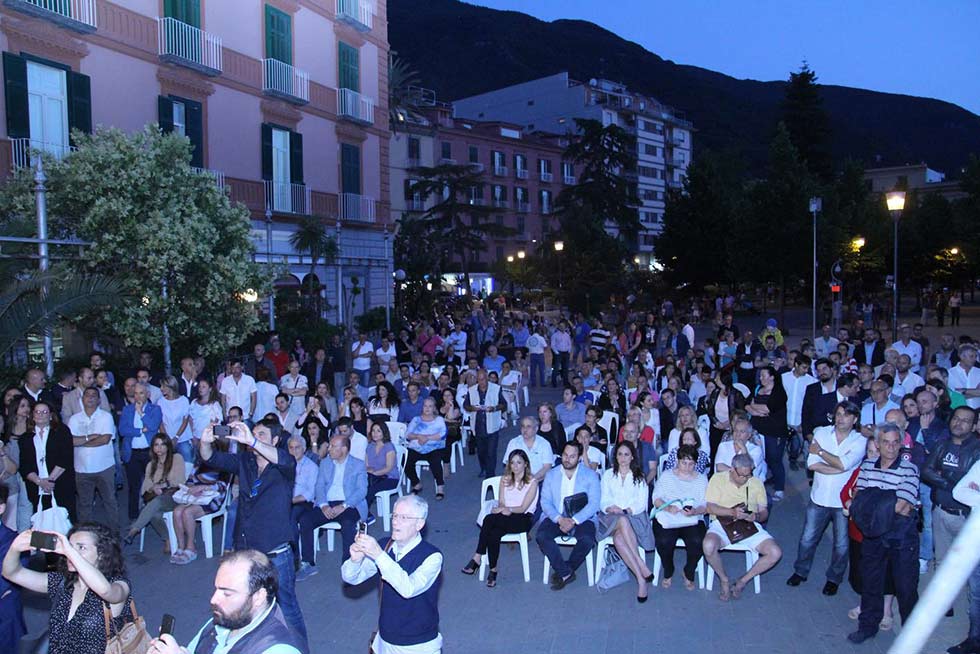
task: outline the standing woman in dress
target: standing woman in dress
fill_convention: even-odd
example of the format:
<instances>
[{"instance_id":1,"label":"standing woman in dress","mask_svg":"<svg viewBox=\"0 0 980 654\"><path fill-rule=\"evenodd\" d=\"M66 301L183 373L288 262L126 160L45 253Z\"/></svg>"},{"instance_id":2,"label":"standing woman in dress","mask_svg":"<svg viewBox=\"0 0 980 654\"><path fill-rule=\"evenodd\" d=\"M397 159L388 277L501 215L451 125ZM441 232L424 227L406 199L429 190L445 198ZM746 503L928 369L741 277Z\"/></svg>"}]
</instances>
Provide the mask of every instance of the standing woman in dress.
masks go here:
<instances>
[{"instance_id":1,"label":"standing woman in dress","mask_svg":"<svg viewBox=\"0 0 980 654\"><path fill-rule=\"evenodd\" d=\"M71 432L61 423L56 411L46 401L39 401L34 405L27 431L20 439L20 468L32 507L37 508L39 497L46 497L41 508L50 508L52 495L60 507L67 509L70 520L74 521L76 488L74 469L74 448Z\"/></svg>"}]
</instances>

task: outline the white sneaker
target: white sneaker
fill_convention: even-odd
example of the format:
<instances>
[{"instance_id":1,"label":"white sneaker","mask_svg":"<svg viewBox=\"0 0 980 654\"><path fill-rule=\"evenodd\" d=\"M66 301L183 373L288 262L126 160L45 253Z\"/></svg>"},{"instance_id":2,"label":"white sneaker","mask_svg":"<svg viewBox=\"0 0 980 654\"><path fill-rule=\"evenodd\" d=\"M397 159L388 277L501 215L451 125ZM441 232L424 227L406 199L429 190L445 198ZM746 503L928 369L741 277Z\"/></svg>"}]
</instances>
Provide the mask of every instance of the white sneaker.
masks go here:
<instances>
[{"instance_id":1,"label":"white sneaker","mask_svg":"<svg viewBox=\"0 0 980 654\"><path fill-rule=\"evenodd\" d=\"M783 500L784 498L784 491L775 491L772 496L772 501L775 503Z\"/></svg>"},{"instance_id":2,"label":"white sneaker","mask_svg":"<svg viewBox=\"0 0 980 654\"><path fill-rule=\"evenodd\" d=\"M920 558L919 561L919 574L922 575L927 574L929 570L929 560Z\"/></svg>"}]
</instances>

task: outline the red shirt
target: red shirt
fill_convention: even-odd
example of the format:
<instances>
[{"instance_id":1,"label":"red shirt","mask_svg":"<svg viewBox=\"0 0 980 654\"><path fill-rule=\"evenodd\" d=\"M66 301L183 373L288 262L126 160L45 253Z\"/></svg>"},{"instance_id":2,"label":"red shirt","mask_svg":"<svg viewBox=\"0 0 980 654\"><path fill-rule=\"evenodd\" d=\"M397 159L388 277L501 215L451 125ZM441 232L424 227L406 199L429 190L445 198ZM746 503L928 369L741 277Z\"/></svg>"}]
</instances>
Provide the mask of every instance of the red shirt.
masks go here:
<instances>
[{"instance_id":1,"label":"red shirt","mask_svg":"<svg viewBox=\"0 0 980 654\"><path fill-rule=\"evenodd\" d=\"M271 349L265 353L265 357L271 361L275 367L277 376L282 377L287 373L289 360L289 356L283 349L276 352Z\"/></svg>"}]
</instances>

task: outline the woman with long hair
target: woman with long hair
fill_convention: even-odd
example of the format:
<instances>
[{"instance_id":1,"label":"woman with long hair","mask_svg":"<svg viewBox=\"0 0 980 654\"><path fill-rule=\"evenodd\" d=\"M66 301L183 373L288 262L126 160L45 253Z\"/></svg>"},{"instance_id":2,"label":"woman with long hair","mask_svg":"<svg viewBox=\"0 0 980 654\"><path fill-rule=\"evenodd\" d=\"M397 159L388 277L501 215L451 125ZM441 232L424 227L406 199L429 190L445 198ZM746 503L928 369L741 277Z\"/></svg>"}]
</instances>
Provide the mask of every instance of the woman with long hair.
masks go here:
<instances>
[{"instance_id":1,"label":"woman with long hair","mask_svg":"<svg viewBox=\"0 0 980 654\"><path fill-rule=\"evenodd\" d=\"M392 384L386 381L376 384L375 395L369 398L367 409L369 417L374 421L398 421L400 401L396 390Z\"/></svg>"},{"instance_id":2,"label":"woman with long hair","mask_svg":"<svg viewBox=\"0 0 980 654\"><path fill-rule=\"evenodd\" d=\"M744 407L744 399L741 393L733 387L733 376L730 370L722 369L715 378L715 389L708 395L704 405L706 413L710 421L709 440L710 449L709 453L713 466L718 447L724 434L731 428L731 418Z\"/></svg>"},{"instance_id":3,"label":"woman with long hair","mask_svg":"<svg viewBox=\"0 0 980 654\"><path fill-rule=\"evenodd\" d=\"M538 481L532 476L529 458L523 449L514 449L509 456L505 471L501 477L497 491L497 505L484 517L476 550L472 557L460 571L471 576L478 569L484 555L488 556L489 570L486 581L487 587L492 588L496 586L497 576L497 566L502 538L509 534L528 533L533 525L533 517L537 506L538 496Z\"/></svg>"},{"instance_id":4,"label":"woman with long hair","mask_svg":"<svg viewBox=\"0 0 980 654\"><path fill-rule=\"evenodd\" d=\"M34 404L26 433L20 439L20 470L25 482L31 505L37 507L40 501L41 509L50 508L52 496L59 506L68 510L69 518L74 522L76 488L74 468L74 447L71 433L65 425L61 423L58 414L47 401L39 401Z\"/></svg>"},{"instance_id":5,"label":"woman with long hair","mask_svg":"<svg viewBox=\"0 0 980 654\"><path fill-rule=\"evenodd\" d=\"M306 449L305 456L318 465L321 460L326 457L329 447L329 435L328 428L324 426L321 422L315 419L308 419L303 426L301 435L306 444Z\"/></svg>"},{"instance_id":6,"label":"woman with long hair","mask_svg":"<svg viewBox=\"0 0 980 654\"><path fill-rule=\"evenodd\" d=\"M537 434L544 439L551 445L553 453L557 456L560 456L565 444L568 440L562 424L558 421L553 406L547 402L538 404L538 413L539 425Z\"/></svg>"},{"instance_id":7,"label":"woman with long hair","mask_svg":"<svg viewBox=\"0 0 980 654\"><path fill-rule=\"evenodd\" d=\"M190 411L193 439L189 446L185 443L178 443L176 451L181 454L185 464L185 470L192 467L195 461L201 437L205 429L215 424L220 424L224 418L223 409L217 397L216 389L209 379L203 378L198 381L198 397L191 403Z\"/></svg>"},{"instance_id":8,"label":"woman with long hair","mask_svg":"<svg viewBox=\"0 0 980 654\"><path fill-rule=\"evenodd\" d=\"M452 389L447 388L442 390L437 400L439 415L443 417L447 428L447 446L444 453L443 465L444 469L444 477L448 476L453 444L461 440L462 413Z\"/></svg>"},{"instance_id":9,"label":"woman with long hair","mask_svg":"<svg viewBox=\"0 0 980 654\"><path fill-rule=\"evenodd\" d=\"M632 442L624 441L616 445L613 461L602 476L600 510L598 517L597 541L611 536L617 552L638 582L637 602L643 603L647 600L648 592L647 584L652 580L653 576L644 559L638 555L638 546L647 551L654 548L654 540L647 511L649 488L636 450Z\"/></svg>"},{"instance_id":10,"label":"woman with long hair","mask_svg":"<svg viewBox=\"0 0 980 654\"><path fill-rule=\"evenodd\" d=\"M195 538L196 530L196 519L219 510L224 503L228 480L228 475L208 466L203 460L195 470L194 474L187 477L185 486L188 497L209 499L206 504L192 503L182 503L179 496L174 500L176 505L173 512L173 522L175 534L177 538L177 550L171 554L170 562L180 565L189 564L197 558ZM228 441L223 439L213 441L212 447L217 451L227 451Z\"/></svg>"},{"instance_id":11,"label":"woman with long hair","mask_svg":"<svg viewBox=\"0 0 980 654\"><path fill-rule=\"evenodd\" d=\"M387 423L383 421L372 422L366 450L365 462L368 479L368 485L366 499L369 512L368 520L369 524L373 522L374 516L370 511L374 505L377 494L382 491L395 489L399 483L401 472L398 463L397 451L392 443Z\"/></svg>"},{"instance_id":12,"label":"woman with long hair","mask_svg":"<svg viewBox=\"0 0 980 654\"><path fill-rule=\"evenodd\" d=\"M144 506L136 520L130 525L125 541L127 545L132 543L135 536L150 523L166 544L166 550L169 554L169 543L165 524L162 518L163 514L174 509L173 494L186 479L186 473L183 456L175 451L173 441L164 434L160 433L153 437L151 445L151 460L147 465L141 490Z\"/></svg>"},{"instance_id":13,"label":"woman with long hair","mask_svg":"<svg viewBox=\"0 0 980 654\"><path fill-rule=\"evenodd\" d=\"M784 496L786 472L783 463L786 445L789 439L787 420L787 395L780 376L772 365L759 369L759 384L745 410L750 414L752 427L764 438L765 459L768 468L772 473L774 490L772 501L781 501Z\"/></svg>"},{"instance_id":14,"label":"woman with long hair","mask_svg":"<svg viewBox=\"0 0 980 654\"><path fill-rule=\"evenodd\" d=\"M12 394L5 407L6 415L0 449L0 478L8 489L8 498L2 519L4 524L15 531L22 531L29 528L32 510L20 468L21 454L21 438L26 433L31 414L31 408L29 398L19 394Z\"/></svg>"}]
</instances>

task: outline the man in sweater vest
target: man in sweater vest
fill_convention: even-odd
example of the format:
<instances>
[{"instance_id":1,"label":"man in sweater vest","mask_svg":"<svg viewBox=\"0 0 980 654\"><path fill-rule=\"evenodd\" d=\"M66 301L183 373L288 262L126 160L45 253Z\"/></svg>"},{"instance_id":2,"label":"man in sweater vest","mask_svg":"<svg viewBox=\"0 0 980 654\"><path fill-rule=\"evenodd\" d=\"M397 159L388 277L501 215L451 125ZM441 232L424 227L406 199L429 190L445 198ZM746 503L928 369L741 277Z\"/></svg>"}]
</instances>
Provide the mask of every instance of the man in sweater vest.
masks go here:
<instances>
[{"instance_id":1,"label":"man in sweater vest","mask_svg":"<svg viewBox=\"0 0 980 654\"><path fill-rule=\"evenodd\" d=\"M278 577L276 568L266 555L256 550L237 550L222 557L215 579L215 591L211 599L212 619L205 624L186 648L180 647L172 635L166 634L152 641L149 654L212 654L217 651L233 654L304 654L306 650L304 640L287 623L275 599L278 589Z\"/></svg>"},{"instance_id":2,"label":"man in sweater vest","mask_svg":"<svg viewBox=\"0 0 980 654\"><path fill-rule=\"evenodd\" d=\"M396 501L391 518L391 538L378 543L374 538L366 534L359 534L350 549L350 558L341 566L342 579L349 584L359 584L372 578L380 572L380 604L379 629L371 645L375 654L387 654L410 647L414 654L437 654L441 652L442 637L439 631L438 595L443 557L440 551L422 539L420 533L427 517L428 503L418 495L408 495Z\"/></svg>"}]
</instances>

